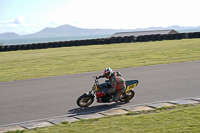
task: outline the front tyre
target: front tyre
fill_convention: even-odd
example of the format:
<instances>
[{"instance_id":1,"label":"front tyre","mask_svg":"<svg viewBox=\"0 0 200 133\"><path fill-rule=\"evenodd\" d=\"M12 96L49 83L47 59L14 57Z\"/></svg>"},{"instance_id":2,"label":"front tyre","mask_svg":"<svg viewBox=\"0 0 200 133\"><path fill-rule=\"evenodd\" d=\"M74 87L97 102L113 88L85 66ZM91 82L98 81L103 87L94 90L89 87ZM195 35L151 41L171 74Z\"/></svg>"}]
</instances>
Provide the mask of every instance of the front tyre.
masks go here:
<instances>
[{"instance_id":1,"label":"front tyre","mask_svg":"<svg viewBox=\"0 0 200 133\"><path fill-rule=\"evenodd\" d=\"M130 100L135 96L135 92L133 90L129 90L131 91L126 92L126 96L125 96L121 99L119 100L122 102L126 102Z\"/></svg>"},{"instance_id":2,"label":"front tyre","mask_svg":"<svg viewBox=\"0 0 200 133\"><path fill-rule=\"evenodd\" d=\"M77 105L81 107L87 107L93 103L94 99L94 97L82 95L83 96L80 96L77 100Z\"/></svg>"}]
</instances>

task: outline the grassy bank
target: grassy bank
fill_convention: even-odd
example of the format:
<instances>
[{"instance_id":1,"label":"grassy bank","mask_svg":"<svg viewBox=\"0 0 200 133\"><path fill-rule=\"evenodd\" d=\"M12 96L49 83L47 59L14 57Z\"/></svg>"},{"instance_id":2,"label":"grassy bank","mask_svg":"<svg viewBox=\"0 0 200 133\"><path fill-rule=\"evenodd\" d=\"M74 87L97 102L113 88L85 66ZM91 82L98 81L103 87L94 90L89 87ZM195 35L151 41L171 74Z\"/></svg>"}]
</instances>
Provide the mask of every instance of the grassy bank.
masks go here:
<instances>
[{"instance_id":1,"label":"grassy bank","mask_svg":"<svg viewBox=\"0 0 200 133\"><path fill-rule=\"evenodd\" d=\"M82 46L76 47L68 47L47 49L33 50L22 51L0 52L0 82L19 80L60 75L79 73L102 70L106 67L110 67L114 69L140 66L160 64L179 62L198 60L200 60L200 39L185 39L183 40L173 40L152 42L134 43L115 44L107 45Z\"/></svg>"},{"instance_id":2,"label":"grassy bank","mask_svg":"<svg viewBox=\"0 0 200 133\"><path fill-rule=\"evenodd\" d=\"M169 108L165 107L158 109L154 111L142 111L141 113L133 112L128 113L128 114L112 116L108 116L96 119L82 120L71 123L66 122L62 122L62 124L55 125L50 127L41 128L30 130L24 130L20 132L22 133L72 133L70 132L79 133L92 133L96 132L101 133L109 133L113 132L122 133L157 133L155 132L162 133L187 133L185 132L195 133L200 132L200 121L199 123L200 117L200 105L196 106L188 105L180 105L172 107ZM17 133L15 130L13 133Z\"/></svg>"}]
</instances>

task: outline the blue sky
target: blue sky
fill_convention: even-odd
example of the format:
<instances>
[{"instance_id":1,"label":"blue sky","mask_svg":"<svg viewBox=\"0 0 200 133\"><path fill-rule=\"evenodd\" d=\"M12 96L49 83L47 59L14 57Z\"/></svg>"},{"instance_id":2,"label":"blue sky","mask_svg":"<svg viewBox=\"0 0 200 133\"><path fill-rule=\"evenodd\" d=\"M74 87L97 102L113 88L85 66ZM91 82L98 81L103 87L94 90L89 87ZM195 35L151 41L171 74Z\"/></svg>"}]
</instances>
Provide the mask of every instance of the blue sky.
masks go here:
<instances>
[{"instance_id":1,"label":"blue sky","mask_svg":"<svg viewBox=\"0 0 200 133\"><path fill-rule=\"evenodd\" d=\"M97 28L106 29L131 29L153 27L168 27L173 25L186 26L200 26L200 0L0 0L0 33L11 32L15 32L21 35L27 34L34 33L46 27L55 27L66 24L82 28L93 29Z\"/></svg>"}]
</instances>

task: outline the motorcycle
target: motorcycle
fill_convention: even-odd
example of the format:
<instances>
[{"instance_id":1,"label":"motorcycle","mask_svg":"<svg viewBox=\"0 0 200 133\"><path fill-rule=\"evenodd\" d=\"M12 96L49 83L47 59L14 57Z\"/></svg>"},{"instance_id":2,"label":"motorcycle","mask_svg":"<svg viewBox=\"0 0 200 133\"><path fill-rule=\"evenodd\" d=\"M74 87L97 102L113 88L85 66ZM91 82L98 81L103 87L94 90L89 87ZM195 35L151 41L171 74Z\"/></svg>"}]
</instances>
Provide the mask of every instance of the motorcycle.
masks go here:
<instances>
[{"instance_id":1,"label":"motorcycle","mask_svg":"<svg viewBox=\"0 0 200 133\"><path fill-rule=\"evenodd\" d=\"M96 76L93 76L93 77L95 81L94 86L93 84L91 91L90 89L89 93L85 93L78 98L77 101L77 105L81 107L87 107L91 105L93 102L96 94L97 103L108 103L112 102L113 95L108 94L106 93L105 95L106 90L108 90L111 86L109 81L107 80L103 83L99 83L99 78L98 80ZM137 80L129 80L124 82L126 82L126 88L125 93L123 93L120 97L119 101L122 102L127 102L132 99L135 95L135 94L134 90L131 89L135 88L138 85L139 81Z\"/></svg>"}]
</instances>

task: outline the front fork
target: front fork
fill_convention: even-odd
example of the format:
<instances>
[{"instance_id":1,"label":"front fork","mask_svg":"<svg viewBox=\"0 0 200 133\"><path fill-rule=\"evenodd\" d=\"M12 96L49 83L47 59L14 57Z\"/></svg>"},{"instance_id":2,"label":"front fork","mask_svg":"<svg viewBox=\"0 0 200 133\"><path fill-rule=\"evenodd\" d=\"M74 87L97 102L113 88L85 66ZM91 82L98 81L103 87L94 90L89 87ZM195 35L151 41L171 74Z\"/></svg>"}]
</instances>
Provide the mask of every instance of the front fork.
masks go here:
<instances>
[{"instance_id":1,"label":"front fork","mask_svg":"<svg viewBox=\"0 0 200 133\"><path fill-rule=\"evenodd\" d=\"M90 99L91 98L95 97L94 96L94 94L92 94L92 90L90 91L88 92L90 93L85 93L82 95L87 96L91 97L84 102L87 103Z\"/></svg>"}]
</instances>

